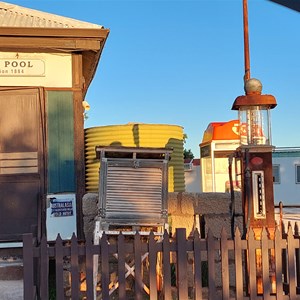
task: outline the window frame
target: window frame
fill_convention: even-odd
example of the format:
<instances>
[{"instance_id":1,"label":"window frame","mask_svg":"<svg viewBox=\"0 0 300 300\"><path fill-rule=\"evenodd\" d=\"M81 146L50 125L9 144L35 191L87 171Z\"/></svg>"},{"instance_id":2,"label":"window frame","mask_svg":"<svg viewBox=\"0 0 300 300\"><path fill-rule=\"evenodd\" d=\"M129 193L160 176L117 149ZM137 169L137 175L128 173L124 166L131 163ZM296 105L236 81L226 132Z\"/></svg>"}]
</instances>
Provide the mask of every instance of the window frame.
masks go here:
<instances>
[{"instance_id":1,"label":"window frame","mask_svg":"<svg viewBox=\"0 0 300 300\"><path fill-rule=\"evenodd\" d=\"M272 167L273 180L273 184L279 184L281 183L280 168L280 164L273 164ZM274 169L277 168L278 168L278 181L276 181L276 176L274 176Z\"/></svg>"},{"instance_id":2,"label":"window frame","mask_svg":"<svg viewBox=\"0 0 300 300\"><path fill-rule=\"evenodd\" d=\"M295 182L296 184L300 184L300 164L295 164ZM299 169L299 176L298 175L298 167ZM299 179L298 181L298 176L299 178Z\"/></svg>"}]
</instances>

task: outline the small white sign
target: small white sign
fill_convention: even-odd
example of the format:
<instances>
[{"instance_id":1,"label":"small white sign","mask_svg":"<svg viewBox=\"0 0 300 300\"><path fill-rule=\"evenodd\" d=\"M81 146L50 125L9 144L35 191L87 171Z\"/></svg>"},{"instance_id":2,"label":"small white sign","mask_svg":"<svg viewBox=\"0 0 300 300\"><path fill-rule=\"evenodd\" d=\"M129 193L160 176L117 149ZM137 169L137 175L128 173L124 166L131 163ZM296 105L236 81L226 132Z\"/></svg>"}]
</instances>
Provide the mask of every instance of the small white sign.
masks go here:
<instances>
[{"instance_id":1,"label":"small white sign","mask_svg":"<svg viewBox=\"0 0 300 300\"><path fill-rule=\"evenodd\" d=\"M40 77L45 76L45 63L43 60L33 59L0 59L0 76L3 77L8 77L6 76L15 77L26 77L35 76Z\"/></svg>"},{"instance_id":2,"label":"small white sign","mask_svg":"<svg viewBox=\"0 0 300 300\"><path fill-rule=\"evenodd\" d=\"M46 222L46 226L47 236L48 241L52 241L56 239L59 232L62 239L71 239L73 232L76 234L77 233L76 210L76 197L75 193L69 194L63 194L48 194L47 197Z\"/></svg>"}]
</instances>

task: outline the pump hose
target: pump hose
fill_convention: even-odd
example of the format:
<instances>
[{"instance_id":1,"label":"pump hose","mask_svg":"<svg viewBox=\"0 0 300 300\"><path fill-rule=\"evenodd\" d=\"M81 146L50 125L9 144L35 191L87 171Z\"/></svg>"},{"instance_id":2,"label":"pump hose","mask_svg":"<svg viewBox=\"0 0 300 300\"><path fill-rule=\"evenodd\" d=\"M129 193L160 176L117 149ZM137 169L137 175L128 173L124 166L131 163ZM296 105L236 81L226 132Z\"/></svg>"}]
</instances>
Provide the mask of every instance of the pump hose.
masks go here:
<instances>
[{"instance_id":1,"label":"pump hose","mask_svg":"<svg viewBox=\"0 0 300 300\"><path fill-rule=\"evenodd\" d=\"M230 206L231 218L231 234L233 240L234 238L234 233L235 227L234 229L235 223L235 197L233 184L232 175L232 166L234 154L231 154L228 158L228 169L230 186L231 202Z\"/></svg>"},{"instance_id":2,"label":"pump hose","mask_svg":"<svg viewBox=\"0 0 300 300\"><path fill-rule=\"evenodd\" d=\"M249 149L246 149L245 154L245 172L244 170L245 177L245 185L244 190L246 193L246 198L248 202L247 220L245 220L245 230L244 235L245 237L247 233L250 225L250 220L252 208L251 193L251 171L249 167Z\"/></svg>"}]
</instances>

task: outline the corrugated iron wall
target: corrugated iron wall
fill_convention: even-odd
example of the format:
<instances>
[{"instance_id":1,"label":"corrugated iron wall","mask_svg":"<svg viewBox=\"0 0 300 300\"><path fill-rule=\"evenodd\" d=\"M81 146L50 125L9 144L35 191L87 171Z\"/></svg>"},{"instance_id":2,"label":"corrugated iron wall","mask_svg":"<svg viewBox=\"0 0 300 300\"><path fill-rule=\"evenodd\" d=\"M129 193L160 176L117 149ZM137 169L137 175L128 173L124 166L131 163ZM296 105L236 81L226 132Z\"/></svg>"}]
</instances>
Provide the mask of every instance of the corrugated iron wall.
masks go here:
<instances>
[{"instance_id":1,"label":"corrugated iron wall","mask_svg":"<svg viewBox=\"0 0 300 300\"><path fill-rule=\"evenodd\" d=\"M48 149L48 193L75 192L75 179L74 156L74 128L73 93L68 91L49 91L47 94L47 113Z\"/></svg>"},{"instance_id":2,"label":"corrugated iron wall","mask_svg":"<svg viewBox=\"0 0 300 300\"><path fill-rule=\"evenodd\" d=\"M86 169L86 188L87 192L95 192L98 190L99 170L100 163L96 156L95 148L97 145L108 146L146 147L160 148L162 147L173 148L173 151L169 165L169 183L168 188L169 192L178 192L185 191L183 153L183 127L176 125L152 124L126 124L124 125L117 125L93 127L85 129L85 147Z\"/></svg>"}]
</instances>

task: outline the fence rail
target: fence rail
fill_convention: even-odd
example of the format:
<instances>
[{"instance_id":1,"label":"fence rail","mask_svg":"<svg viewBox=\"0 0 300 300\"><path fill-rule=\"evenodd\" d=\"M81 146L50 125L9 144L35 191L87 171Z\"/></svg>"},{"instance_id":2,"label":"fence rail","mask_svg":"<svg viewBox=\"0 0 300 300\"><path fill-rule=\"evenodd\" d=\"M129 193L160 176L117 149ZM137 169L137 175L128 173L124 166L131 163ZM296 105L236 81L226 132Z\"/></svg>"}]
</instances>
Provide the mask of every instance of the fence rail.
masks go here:
<instances>
[{"instance_id":1,"label":"fence rail","mask_svg":"<svg viewBox=\"0 0 300 300\"><path fill-rule=\"evenodd\" d=\"M242 239L240 232L236 228L234 240L229 239L226 231L222 230L220 239L216 239L209 230L206 239L201 239L196 231L194 238L186 238L186 229L177 229L175 238L170 239L167 232L160 238L151 233L148 238L137 233L131 238L121 234L114 238L103 234L99 245L93 245L91 241L78 241L75 235L68 241L62 241L59 235L54 243L49 244L44 236L39 246L33 245L33 238L31 234L23 235L24 267L24 299L49 299L49 261L53 261L55 265L55 272L54 299L97 299L149 299L153 300L160 299L170 300L175 299L185 300L190 299L300 299L297 293L300 285L300 252L299 237L294 236L291 227L285 236L276 228L274 238L270 239L267 231L263 229L261 235L261 240L256 240L252 229L248 231L247 239ZM94 286L94 256L99 254L99 276L96 290Z\"/></svg>"}]
</instances>

